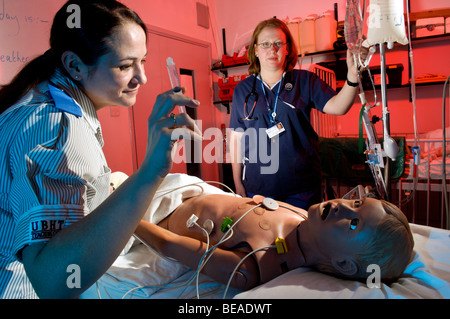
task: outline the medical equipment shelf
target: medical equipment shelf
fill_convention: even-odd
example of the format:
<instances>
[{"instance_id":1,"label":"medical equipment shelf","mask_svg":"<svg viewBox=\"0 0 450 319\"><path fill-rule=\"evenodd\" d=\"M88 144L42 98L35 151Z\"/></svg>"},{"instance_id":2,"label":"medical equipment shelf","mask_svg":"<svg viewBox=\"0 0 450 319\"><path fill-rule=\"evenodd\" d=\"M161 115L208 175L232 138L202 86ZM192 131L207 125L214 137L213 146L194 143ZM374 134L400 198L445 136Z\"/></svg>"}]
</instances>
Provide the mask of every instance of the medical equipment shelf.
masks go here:
<instances>
[{"instance_id":1,"label":"medical equipment shelf","mask_svg":"<svg viewBox=\"0 0 450 319\"><path fill-rule=\"evenodd\" d=\"M427 18L440 17L450 17L450 8L444 8L442 9L436 9L425 11L410 13L410 21L416 21L419 19ZM407 20L405 16L405 21Z\"/></svg>"},{"instance_id":2,"label":"medical equipment shelf","mask_svg":"<svg viewBox=\"0 0 450 319\"><path fill-rule=\"evenodd\" d=\"M425 37L413 38L411 40L412 43L421 44L433 43L436 45L441 45L445 43L450 40L450 32L445 34L435 35ZM330 54L334 54L337 60L339 60L339 55L342 55L346 53L346 50L327 50L329 51L314 52L305 54L305 56L310 56L310 57ZM431 81L429 82L421 82L423 83L416 82L416 87L424 87L444 85L444 81ZM395 89L410 88L410 80L407 81L409 82L398 85L388 85L387 88L388 90ZM396 43L395 43L394 48L401 49L399 48L406 47ZM376 85L375 88L380 90L380 85ZM337 87L337 91L339 91L341 87ZM409 71L409 67L405 70Z\"/></svg>"},{"instance_id":3,"label":"medical equipment shelf","mask_svg":"<svg viewBox=\"0 0 450 319\"><path fill-rule=\"evenodd\" d=\"M436 9L430 10L425 11L413 12L409 14L409 19L411 23L415 25L416 21L419 19L438 17L442 17L446 18L450 17L450 8L444 8L440 9ZM431 40L439 40L447 38L450 38L450 33L446 33L444 34L421 37L417 38L412 36L411 41L414 42L421 42ZM336 50L330 50L314 52L310 53L306 53L305 56L309 56L327 54L338 54L345 53L347 49L338 49ZM405 13L405 21L407 21L407 17Z\"/></svg>"},{"instance_id":4,"label":"medical equipment shelf","mask_svg":"<svg viewBox=\"0 0 450 319\"><path fill-rule=\"evenodd\" d=\"M446 17L450 17L450 11L449 7L444 9L440 9L429 11L410 13L410 20L412 24L418 19L440 16ZM416 38L411 38L411 43L421 43L434 42L438 43L444 40L450 40L450 33L443 34ZM341 49L329 50L306 53L305 56L311 57L316 56L333 54L339 61L339 56L346 54L347 48ZM228 70L234 68L245 67L249 65L249 63L240 63L238 64L213 66L210 71L217 71L221 73L226 77L228 76ZM443 85L445 81L436 81L434 82L416 83L416 87L422 87L439 85ZM214 105L221 104L225 106L229 115L230 111L231 105L231 100L215 101L213 103ZM404 84L386 87L387 89L410 88L410 82ZM395 43L395 47L402 46L396 43ZM298 58L303 58L300 54ZM379 89L379 86L375 87ZM337 88L338 92L339 88Z\"/></svg>"},{"instance_id":5,"label":"medical equipment shelf","mask_svg":"<svg viewBox=\"0 0 450 319\"><path fill-rule=\"evenodd\" d=\"M444 39L450 39L450 33L446 33L446 34L435 35L431 36L417 38L413 38L410 40L414 43L415 42L419 43L420 42L434 41L435 39L436 41ZM346 49L340 49L336 50L332 50L320 51L308 53L305 54L305 56L314 56L318 55L335 54L344 54L346 51ZM396 46L400 46L399 44L395 44Z\"/></svg>"},{"instance_id":6,"label":"medical equipment shelf","mask_svg":"<svg viewBox=\"0 0 450 319\"><path fill-rule=\"evenodd\" d=\"M422 87L431 86L444 85L445 81L435 81L433 82L425 82L417 83L416 81L416 87ZM410 83L404 83L406 84L396 85L390 85L386 88L389 89L409 88L410 88ZM381 86L382 85L375 85L375 89L379 90Z\"/></svg>"},{"instance_id":7,"label":"medical equipment shelf","mask_svg":"<svg viewBox=\"0 0 450 319\"><path fill-rule=\"evenodd\" d=\"M218 71L224 75L226 77L228 77L228 69L233 68L237 68L247 66L250 64L247 62L245 63L240 63L226 66L222 65L216 66L211 68L211 71ZM226 107L227 111L227 114L230 114L231 102L231 98L230 100L226 100L214 101L213 103L214 105L221 104Z\"/></svg>"},{"instance_id":8,"label":"medical equipment shelf","mask_svg":"<svg viewBox=\"0 0 450 319\"><path fill-rule=\"evenodd\" d=\"M240 67L249 65L249 63L238 63L240 64L235 64L227 66L217 66L212 68L211 70L214 71L220 71L221 73L225 73L229 68Z\"/></svg>"}]
</instances>

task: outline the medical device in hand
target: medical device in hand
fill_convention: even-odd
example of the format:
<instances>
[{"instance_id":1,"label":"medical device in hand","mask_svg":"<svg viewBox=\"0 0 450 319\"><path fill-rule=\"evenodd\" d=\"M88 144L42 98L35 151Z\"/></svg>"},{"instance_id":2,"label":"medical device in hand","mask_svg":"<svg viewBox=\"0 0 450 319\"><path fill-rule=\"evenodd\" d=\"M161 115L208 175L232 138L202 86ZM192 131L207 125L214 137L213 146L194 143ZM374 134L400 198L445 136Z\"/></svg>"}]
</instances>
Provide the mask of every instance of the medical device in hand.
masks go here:
<instances>
[{"instance_id":1,"label":"medical device in hand","mask_svg":"<svg viewBox=\"0 0 450 319\"><path fill-rule=\"evenodd\" d=\"M180 89L174 93L178 94L182 94L180 81L176 66L172 58L168 57L166 61L167 63L167 68L172 88L175 90L176 89ZM179 112L181 113L185 113L185 107L183 106L179 106Z\"/></svg>"}]
</instances>

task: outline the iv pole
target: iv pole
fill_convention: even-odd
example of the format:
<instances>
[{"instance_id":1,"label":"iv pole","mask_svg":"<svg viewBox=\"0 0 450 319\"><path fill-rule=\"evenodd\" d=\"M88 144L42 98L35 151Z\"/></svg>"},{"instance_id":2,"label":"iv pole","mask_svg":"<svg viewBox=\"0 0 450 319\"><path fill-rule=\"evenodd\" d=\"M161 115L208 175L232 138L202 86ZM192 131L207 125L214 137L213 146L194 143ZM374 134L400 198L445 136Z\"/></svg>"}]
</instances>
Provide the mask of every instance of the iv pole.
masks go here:
<instances>
[{"instance_id":1,"label":"iv pole","mask_svg":"<svg viewBox=\"0 0 450 319\"><path fill-rule=\"evenodd\" d=\"M380 160L386 163L368 162L373 172L375 172L374 176L378 186L379 182L380 178L384 186L382 191L385 200L390 201L391 191L391 173L390 175L392 161L395 161L399 151L398 144L390 137L390 117L388 109L386 87L387 89L386 72L386 42L379 43L380 53L380 66L381 88L383 115L383 151L384 153L382 157L386 157L386 160L382 159ZM360 4L360 0L347 0L346 21L346 27L344 32L346 36L346 41L349 48L353 48L355 44L361 40L362 36L362 23L364 23L364 15L361 16ZM375 132L371 124L367 123L368 119L367 111L371 109L366 107L363 116L364 121L369 140L369 148L372 153L374 145L372 140L376 140ZM359 78L361 92L360 96L363 107L366 103L360 79ZM356 30L348 30L347 21L354 22L354 26L350 27ZM378 175L380 167L384 167L384 178ZM393 47L393 42L387 42L388 48ZM365 67L368 67L369 58ZM365 11L365 0L363 7ZM356 34L358 39L354 38Z\"/></svg>"},{"instance_id":2,"label":"iv pole","mask_svg":"<svg viewBox=\"0 0 450 319\"><path fill-rule=\"evenodd\" d=\"M388 145L386 143L393 143L388 138L392 139L390 136L390 115L388 110L387 101L387 94L386 89L387 85L386 76L386 68L385 43L380 43L379 45L380 53L381 93L383 113L383 131L384 139L383 143L384 145L384 149L387 155L384 171L384 177L386 188L385 187L386 195L386 200L390 202L391 194L391 175L390 173L391 169L391 158L386 150Z\"/></svg>"}]
</instances>

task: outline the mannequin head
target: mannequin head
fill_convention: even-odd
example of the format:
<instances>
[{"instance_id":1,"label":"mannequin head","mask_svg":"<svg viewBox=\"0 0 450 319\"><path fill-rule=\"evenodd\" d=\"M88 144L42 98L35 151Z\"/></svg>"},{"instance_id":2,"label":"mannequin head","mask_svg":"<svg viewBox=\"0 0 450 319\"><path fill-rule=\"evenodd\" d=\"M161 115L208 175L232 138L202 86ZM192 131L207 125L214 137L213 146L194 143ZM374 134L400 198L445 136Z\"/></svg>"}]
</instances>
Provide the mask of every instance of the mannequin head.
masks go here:
<instances>
[{"instance_id":1,"label":"mannequin head","mask_svg":"<svg viewBox=\"0 0 450 319\"><path fill-rule=\"evenodd\" d=\"M367 270L369 265L374 264L379 266L381 270L381 280L386 282L396 280L403 272L410 261L414 244L411 231L406 218L399 208L385 201L370 198L359 200L351 200L337 199L312 206L308 211L309 215L310 239L317 249L317 254L320 254L316 267L321 271L344 277L362 280L368 278Z\"/></svg>"}]
</instances>

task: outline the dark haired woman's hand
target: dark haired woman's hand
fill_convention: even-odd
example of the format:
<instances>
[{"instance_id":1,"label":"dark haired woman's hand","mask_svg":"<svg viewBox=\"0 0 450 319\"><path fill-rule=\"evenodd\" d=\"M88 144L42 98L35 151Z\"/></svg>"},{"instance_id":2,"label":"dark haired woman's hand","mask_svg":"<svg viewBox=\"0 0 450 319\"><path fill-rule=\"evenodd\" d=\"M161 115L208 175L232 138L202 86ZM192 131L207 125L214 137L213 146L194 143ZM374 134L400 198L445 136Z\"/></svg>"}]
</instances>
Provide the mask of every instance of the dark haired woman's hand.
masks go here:
<instances>
[{"instance_id":1,"label":"dark haired woman's hand","mask_svg":"<svg viewBox=\"0 0 450 319\"><path fill-rule=\"evenodd\" d=\"M148 138L146 154L143 165L147 165L159 175L163 177L169 173L172 167L172 152L173 146L180 137L189 138L200 140L202 134L192 118L185 113L175 114L171 113L177 105L191 107L198 107L200 103L187 96L180 94L171 90L158 95L151 114L148 119Z\"/></svg>"}]
</instances>

